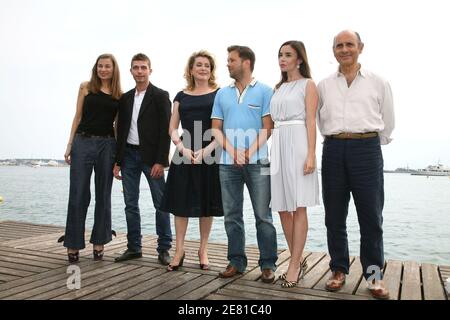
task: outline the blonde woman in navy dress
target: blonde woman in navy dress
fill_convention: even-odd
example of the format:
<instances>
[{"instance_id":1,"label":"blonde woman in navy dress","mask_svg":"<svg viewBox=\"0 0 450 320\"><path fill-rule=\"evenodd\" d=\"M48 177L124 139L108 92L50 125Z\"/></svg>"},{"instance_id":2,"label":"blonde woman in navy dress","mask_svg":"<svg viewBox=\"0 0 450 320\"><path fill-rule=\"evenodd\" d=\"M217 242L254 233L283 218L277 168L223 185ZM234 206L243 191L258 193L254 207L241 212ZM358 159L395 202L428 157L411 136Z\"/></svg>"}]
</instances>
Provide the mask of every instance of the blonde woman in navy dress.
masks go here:
<instances>
[{"instance_id":1,"label":"blonde woman in navy dress","mask_svg":"<svg viewBox=\"0 0 450 320\"><path fill-rule=\"evenodd\" d=\"M169 170L165 190L162 202L162 210L173 213L175 217L176 241L176 252L166 271L176 271L183 263L185 255L184 242L188 224L189 218L199 218L200 240L198 255L200 269L205 270L209 269L208 252L207 253L208 240L214 216L223 216L218 164L213 158L216 144L206 132L211 128L211 114L215 96L218 89L215 79L215 62L211 54L206 51L199 51L191 55L186 67L184 76L187 82L187 87L175 96L169 128L169 133L177 150L174 155ZM178 128L181 121L183 129L183 134L181 138L178 134Z\"/></svg>"},{"instance_id":2,"label":"blonde woman in navy dress","mask_svg":"<svg viewBox=\"0 0 450 320\"><path fill-rule=\"evenodd\" d=\"M299 41L289 41L281 45L278 56L281 73L281 81L277 84L271 101L270 112L275 125L272 137L271 162L271 210L279 212L283 229L291 254L291 258L287 272L281 275L283 281L281 285L288 288L295 286L302 277L307 269L306 260L302 258L308 230L307 207L319 205L319 189L316 165L316 113L318 102L318 95L316 85L311 79L311 75L304 44Z\"/></svg>"}]
</instances>

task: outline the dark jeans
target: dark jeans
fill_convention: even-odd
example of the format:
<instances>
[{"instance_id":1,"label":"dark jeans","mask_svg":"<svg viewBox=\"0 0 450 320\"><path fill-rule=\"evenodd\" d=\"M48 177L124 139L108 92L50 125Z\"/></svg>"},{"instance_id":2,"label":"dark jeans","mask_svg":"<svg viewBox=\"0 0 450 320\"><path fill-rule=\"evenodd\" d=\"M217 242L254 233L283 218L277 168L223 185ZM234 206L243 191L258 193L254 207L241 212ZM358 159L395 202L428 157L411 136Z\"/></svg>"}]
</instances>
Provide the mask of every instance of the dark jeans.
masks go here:
<instances>
[{"instance_id":1,"label":"dark jeans","mask_svg":"<svg viewBox=\"0 0 450 320\"><path fill-rule=\"evenodd\" d=\"M123 186L127 227L128 248L133 251L137 252L141 252L142 245L141 240L141 221L139 205L140 181L141 173L144 173L150 188L154 206L156 210L155 218L156 220L156 232L158 236L158 244L157 251L160 252L171 249L172 236L169 213L165 212L159 210L165 186L164 176L158 179L154 179L150 177L151 168L142 162L139 150L133 149L126 147L121 169L122 175L122 182Z\"/></svg>"},{"instance_id":2,"label":"dark jeans","mask_svg":"<svg viewBox=\"0 0 450 320\"><path fill-rule=\"evenodd\" d=\"M326 138L323 146L322 165L322 178L323 198L325 210L325 222L327 230L328 249L331 257L330 268L334 271L338 270L349 274L349 255L346 225L347 214L351 191L357 212L360 229L360 254L363 271L366 279L373 274L373 267L381 271L379 275L382 279L382 272L384 264L383 235L382 225L383 221L382 213L384 201L383 159L379 139L379 137L365 139L353 140L343 140Z\"/></svg>"},{"instance_id":3,"label":"dark jeans","mask_svg":"<svg viewBox=\"0 0 450 320\"><path fill-rule=\"evenodd\" d=\"M247 266L247 259L245 251L245 229L243 215L243 198L244 184L246 184L249 192L255 217L258 247L260 252L259 265L262 270L268 268L276 271L277 251L277 245L276 230L273 224L271 209L269 207L271 193L270 192L270 170L269 165L255 164L248 164L241 168L231 165L220 165L219 169L224 215L224 221L228 239L228 259L231 265L238 269L240 272L244 272Z\"/></svg>"},{"instance_id":4,"label":"dark jeans","mask_svg":"<svg viewBox=\"0 0 450 320\"><path fill-rule=\"evenodd\" d=\"M98 245L106 244L112 240L111 229L111 193L113 177L112 169L114 164L116 148L116 142L114 138L109 138L93 137L91 138L83 137L77 134L73 140L71 154L70 179L70 185L68 209L66 226L64 246L73 249L85 249L85 221L91 197L90 186L92 171L95 170L95 203L94 224L90 239L90 243Z\"/></svg>"}]
</instances>

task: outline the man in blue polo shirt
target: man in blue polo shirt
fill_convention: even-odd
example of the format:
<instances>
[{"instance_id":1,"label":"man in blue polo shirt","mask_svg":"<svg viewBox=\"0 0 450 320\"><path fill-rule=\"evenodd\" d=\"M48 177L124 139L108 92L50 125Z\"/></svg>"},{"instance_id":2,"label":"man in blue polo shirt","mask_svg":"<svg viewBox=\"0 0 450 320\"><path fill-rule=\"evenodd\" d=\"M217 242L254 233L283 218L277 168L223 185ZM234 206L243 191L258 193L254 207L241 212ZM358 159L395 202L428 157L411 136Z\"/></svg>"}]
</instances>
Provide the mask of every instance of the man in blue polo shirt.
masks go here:
<instances>
[{"instance_id":1,"label":"man in blue polo shirt","mask_svg":"<svg viewBox=\"0 0 450 320\"><path fill-rule=\"evenodd\" d=\"M228 278L244 272L247 266L247 258L245 252L245 231L243 217L243 188L245 182L250 195L256 221L257 238L260 254L259 265L262 271L261 280L270 283L274 281L274 273L276 269L277 251L276 231L273 224L271 211L269 207L270 199L270 180L268 154L266 142L270 135L273 124L269 111L270 100L272 95L272 89L252 78L255 61L255 55L250 48L243 46L232 46L228 49L228 61L227 66L231 77L236 81L232 84L219 90L215 98L212 114L212 131L215 138L223 149L219 168L224 214L224 219L228 240L228 267L218 275L223 278Z\"/></svg>"}]
</instances>

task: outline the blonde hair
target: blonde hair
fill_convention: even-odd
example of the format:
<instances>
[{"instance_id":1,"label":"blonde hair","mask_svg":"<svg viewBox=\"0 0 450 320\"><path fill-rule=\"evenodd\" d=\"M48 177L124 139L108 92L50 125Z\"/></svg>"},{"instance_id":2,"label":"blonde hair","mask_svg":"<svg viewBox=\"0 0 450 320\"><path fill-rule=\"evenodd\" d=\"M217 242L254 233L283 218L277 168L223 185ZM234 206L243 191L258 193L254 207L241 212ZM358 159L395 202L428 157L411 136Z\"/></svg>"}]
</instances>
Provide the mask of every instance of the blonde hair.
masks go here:
<instances>
[{"instance_id":1,"label":"blonde hair","mask_svg":"<svg viewBox=\"0 0 450 320\"><path fill-rule=\"evenodd\" d=\"M113 74L111 80L111 94L113 98L117 100L121 97L122 93L120 81L120 75L119 68L117 62L115 58L112 54L101 54L97 59L92 69L91 78L88 85L88 91L94 93L99 93L101 88L101 80L97 73L97 66L100 59L111 59L113 66Z\"/></svg>"},{"instance_id":2,"label":"blonde hair","mask_svg":"<svg viewBox=\"0 0 450 320\"><path fill-rule=\"evenodd\" d=\"M210 64L210 77L208 81L208 85L215 90L218 86L216 82L216 78L215 73L216 65L215 61L213 57L209 52L205 50L200 50L202 51L195 52L189 57L188 62L185 68L184 77L187 83L186 89L190 91L195 89L195 82L191 72L197 57L203 57L208 59Z\"/></svg>"}]
</instances>

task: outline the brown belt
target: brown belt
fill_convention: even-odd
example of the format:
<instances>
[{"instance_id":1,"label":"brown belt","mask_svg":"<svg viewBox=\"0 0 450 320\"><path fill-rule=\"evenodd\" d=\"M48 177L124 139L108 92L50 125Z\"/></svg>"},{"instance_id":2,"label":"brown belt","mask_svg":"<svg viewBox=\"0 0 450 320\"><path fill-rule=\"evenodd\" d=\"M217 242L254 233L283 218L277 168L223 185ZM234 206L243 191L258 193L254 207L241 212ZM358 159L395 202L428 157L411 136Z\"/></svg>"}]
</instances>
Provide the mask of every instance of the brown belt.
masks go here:
<instances>
[{"instance_id":1,"label":"brown belt","mask_svg":"<svg viewBox=\"0 0 450 320\"><path fill-rule=\"evenodd\" d=\"M378 136L378 133L376 132L360 133L350 133L345 132L334 135L330 135L326 137L328 138L335 139L360 139L373 138Z\"/></svg>"}]
</instances>

